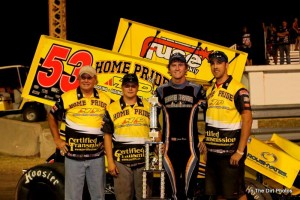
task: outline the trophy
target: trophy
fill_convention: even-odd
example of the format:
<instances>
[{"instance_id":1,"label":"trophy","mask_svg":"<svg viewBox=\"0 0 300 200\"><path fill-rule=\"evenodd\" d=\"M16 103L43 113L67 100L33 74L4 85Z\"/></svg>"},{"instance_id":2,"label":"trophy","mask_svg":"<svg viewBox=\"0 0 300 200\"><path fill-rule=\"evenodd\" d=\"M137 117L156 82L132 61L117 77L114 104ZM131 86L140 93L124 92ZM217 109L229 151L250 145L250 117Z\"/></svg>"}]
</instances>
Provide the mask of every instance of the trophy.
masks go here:
<instances>
[{"instance_id":1,"label":"trophy","mask_svg":"<svg viewBox=\"0 0 300 200\"><path fill-rule=\"evenodd\" d=\"M155 89L155 78L151 79L148 80L151 82L152 82L152 95L148 100L148 101L151 105L150 112L150 128L149 137L151 137L153 142L154 142L156 137L158 137L158 131L156 131L157 125L157 115L158 101L158 97L156 97L154 87Z\"/></svg>"},{"instance_id":2,"label":"trophy","mask_svg":"<svg viewBox=\"0 0 300 200\"><path fill-rule=\"evenodd\" d=\"M145 168L143 172L143 199L151 199L150 195L147 192L147 176L159 176L160 180L160 193L158 198L160 199L164 199L165 195L165 173L162 167L162 153L163 143L161 142L155 142L155 138L159 137L158 136L158 132L156 129L158 128L157 119L158 98L156 97L154 87L155 89L155 77L152 78L154 79L149 79L149 82L153 83L152 84L152 95L148 100L148 101L151 105L150 110L150 129L149 136L152 140L145 143ZM152 146L153 145L157 145L158 147L158 158L154 156L151 162L151 166L150 163L150 146ZM157 161L158 163L158 168L156 165Z\"/></svg>"}]
</instances>

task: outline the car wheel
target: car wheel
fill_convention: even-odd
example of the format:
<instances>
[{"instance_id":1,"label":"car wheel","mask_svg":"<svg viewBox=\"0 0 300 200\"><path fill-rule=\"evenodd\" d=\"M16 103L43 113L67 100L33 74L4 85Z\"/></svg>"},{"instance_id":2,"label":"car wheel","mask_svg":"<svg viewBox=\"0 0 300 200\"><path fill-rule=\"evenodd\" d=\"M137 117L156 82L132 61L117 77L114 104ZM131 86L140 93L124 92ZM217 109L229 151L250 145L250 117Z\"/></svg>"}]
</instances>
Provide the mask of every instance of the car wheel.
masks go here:
<instances>
[{"instance_id":1,"label":"car wheel","mask_svg":"<svg viewBox=\"0 0 300 200\"><path fill-rule=\"evenodd\" d=\"M28 107L24 109L23 114L23 120L26 122L37 122L39 117L39 111L36 109L34 108Z\"/></svg>"},{"instance_id":2,"label":"car wheel","mask_svg":"<svg viewBox=\"0 0 300 200\"><path fill-rule=\"evenodd\" d=\"M51 164L43 164L35 166L29 169L22 175L17 184L15 196L15 200L54 200L52 199L59 200L64 200L64 163L55 163Z\"/></svg>"}]
</instances>

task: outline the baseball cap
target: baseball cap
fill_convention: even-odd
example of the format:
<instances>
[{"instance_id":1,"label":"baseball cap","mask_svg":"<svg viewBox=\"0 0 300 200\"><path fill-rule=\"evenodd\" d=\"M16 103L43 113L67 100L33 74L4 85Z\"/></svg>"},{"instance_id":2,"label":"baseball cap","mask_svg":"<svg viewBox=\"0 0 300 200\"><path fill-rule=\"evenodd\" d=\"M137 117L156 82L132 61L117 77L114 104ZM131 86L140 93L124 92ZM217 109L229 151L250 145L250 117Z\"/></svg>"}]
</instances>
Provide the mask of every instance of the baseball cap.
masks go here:
<instances>
[{"instance_id":1,"label":"baseball cap","mask_svg":"<svg viewBox=\"0 0 300 200\"><path fill-rule=\"evenodd\" d=\"M171 64L174 60L178 60L182 62L185 62L186 64L186 60L183 54L179 53L175 53L171 55L169 59L169 64Z\"/></svg>"},{"instance_id":2,"label":"baseball cap","mask_svg":"<svg viewBox=\"0 0 300 200\"><path fill-rule=\"evenodd\" d=\"M135 75L137 74L132 73L124 75L123 79L122 80L122 85L124 85L128 83L134 83L138 85L139 84L138 81L138 77Z\"/></svg>"},{"instance_id":3,"label":"baseball cap","mask_svg":"<svg viewBox=\"0 0 300 200\"><path fill-rule=\"evenodd\" d=\"M79 72L79 76L80 76L85 73L91 76L92 77L97 76L97 73L95 69L91 66L85 66L81 67L81 68Z\"/></svg>"},{"instance_id":4,"label":"baseball cap","mask_svg":"<svg viewBox=\"0 0 300 200\"><path fill-rule=\"evenodd\" d=\"M209 63L211 63L213 59L217 59L219 61L228 63L226 62L228 62L228 58L226 54L224 52L220 51L214 51L214 52L209 54Z\"/></svg>"}]
</instances>

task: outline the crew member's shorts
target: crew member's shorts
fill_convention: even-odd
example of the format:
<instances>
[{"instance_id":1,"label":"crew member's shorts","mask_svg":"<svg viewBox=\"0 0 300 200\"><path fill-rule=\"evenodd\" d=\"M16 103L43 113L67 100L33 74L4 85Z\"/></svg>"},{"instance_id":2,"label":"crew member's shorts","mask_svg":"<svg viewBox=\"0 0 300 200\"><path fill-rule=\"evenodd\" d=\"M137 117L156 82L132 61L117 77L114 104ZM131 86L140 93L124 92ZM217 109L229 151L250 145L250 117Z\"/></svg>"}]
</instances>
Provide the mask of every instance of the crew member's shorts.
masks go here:
<instances>
[{"instance_id":1,"label":"crew member's shorts","mask_svg":"<svg viewBox=\"0 0 300 200\"><path fill-rule=\"evenodd\" d=\"M244 163L245 159L245 155L241 158L239 166L230 165L230 155L217 155L213 153L208 152L205 173L205 195L222 195L225 199L238 198L245 194L245 183L244 179L245 171L245 165Z\"/></svg>"}]
</instances>

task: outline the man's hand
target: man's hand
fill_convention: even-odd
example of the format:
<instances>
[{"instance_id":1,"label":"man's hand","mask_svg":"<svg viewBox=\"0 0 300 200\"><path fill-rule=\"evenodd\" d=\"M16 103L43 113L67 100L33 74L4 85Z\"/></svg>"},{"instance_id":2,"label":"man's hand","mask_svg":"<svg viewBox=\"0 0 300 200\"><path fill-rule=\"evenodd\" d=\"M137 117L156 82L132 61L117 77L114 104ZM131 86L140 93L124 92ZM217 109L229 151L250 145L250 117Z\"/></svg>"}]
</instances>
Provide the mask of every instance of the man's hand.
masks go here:
<instances>
[{"instance_id":1,"label":"man's hand","mask_svg":"<svg viewBox=\"0 0 300 200\"><path fill-rule=\"evenodd\" d=\"M165 149L165 145L163 144L161 144L161 148L160 151L161 149L161 153L163 156ZM158 156L159 154L159 144L157 144L155 148L155 152Z\"/></svg>"},{"instance_id":2,"label":"man's hand","mask_svg":"<svg viewBox=\"0 0 300 200\"><path fill-rule=\"evenodd\" d=\"M207 149L205 143L201 141L200 143L199 141L198 147L201 154L203 154L207 152Z\"/></svg>"},{"instance_id":3,"label":"man's hand","mask_svg":"<svg viewBox=\"0 0 300 200\"><path fill-rule=\"evenodd\" d=\"M198 144L198 147L201 155L202 154L204 156L204 160L206 163L207 155L207 149L205 143L202 141L201 140Z\"/></svg>"},{"instance_id":4,"label":"man's hand","mask_svg":"<svg viewBox=\"0 0 300 200\"><path fill-rule=\"evenodd\" d=\"M239 160L243 157L241 156L244 156L236 152L231 156L230 160L230 164L236 166L240 165L239 164Z\"/></svg>"},{"instance_id":5,"label":"man's hand","mask_svg":"<svg viewBox=\"0 0 300 200\"><path fill-rule=\"evenodd\" d=\"M65 154L66 152L67 154L68 149L67 145L68 145L65 141L59 138L54 141L56 145L57 149L61 150L60 151L60 153L63 157Z\"/></svg>"},{"instance_id":6,"label":"man's hand","mask_svg":"<svg viewBox=\"0 0 300 200\"><path fill-rule=\"evenodd\" d=\"M110 174L115 177L119 174L119 171L117 167L114 162L110 162L112 163L108 163L108 170L109 174Z\"/></svg>"}]
</instances>

